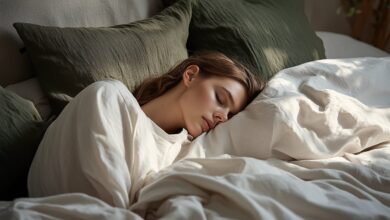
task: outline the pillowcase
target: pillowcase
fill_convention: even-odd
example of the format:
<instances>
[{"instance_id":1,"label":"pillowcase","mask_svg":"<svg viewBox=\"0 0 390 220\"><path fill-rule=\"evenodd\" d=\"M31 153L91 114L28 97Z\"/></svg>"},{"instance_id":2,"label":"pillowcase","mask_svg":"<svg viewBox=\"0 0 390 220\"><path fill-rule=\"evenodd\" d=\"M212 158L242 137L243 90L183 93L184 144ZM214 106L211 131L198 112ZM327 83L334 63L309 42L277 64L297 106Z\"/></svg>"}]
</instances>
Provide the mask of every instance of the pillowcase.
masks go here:
<instances>
[{"instance_id":1,"label":"pillowcase","mask_svg":"<svg viewBox=\"0 0 390 220\"><path fill-rule=\"evenodd\" d=\"M325 58L324 48L321 39L316 36L314 31L312 30L304 12L304 1L300 0L215 0L211 1L207 0L180 0L192 3L192 17L187 45L189 52L194 52L200 50L216 50L240 61L263 80L267 80L280 70L310 61ZM169 5L177 1L171 0L164 0L165 5Z\"/></svg>"},{"instance_id":2,"label":"pillowcase","mask_svg":"<svg viewBox=\"0 0 390 220\"><path fill-rule=\"evenodd\" d=\"M147 19L123 25L95 28L90 27L72 28L48 27L24 23L15 23L14 26L24 43L32 61L34 70L38 77L43 89L47 94L53 106L54 113L61 111L68 101L84 88L93 82L109 78L122 81L131 91L144 79L165 73L174 65L187 57L186 43L188 35L188 28L191 16L189 4L182 2L164 10L159 14Z\"/></svg>"},{"instance_id":3,"label":"pillowcase","mask_svg":"<svg viewBox=\"0 0 390 220\"><path fill-rule=\"evenodd\" d=\"M225 123L220 124L213 130L196 138L187 149L188 155L182 154L187 157L212 157L224 154L262 159L275 158L286 160L310 160L348 156L347 154L356 154L375 146L375 148L387 147L390 140L390 88L387 84L390 80L390 58L366 58L342 59L328 59L310 62L295 67L282 70L270 80L265 89L241 112L237 114Z\"/></svg>"},{"instance_id":4,"label":"pillowcase","mask_svg":"<svg viewBox=\"0 0 390 220\"><path fill-rule=\"evenodd\" d=\"M47 123L42 120L38 112L31 101L26 100L18 96L12 92L0 87L0 119L2 123L0 127L0 173L1 177L0 186L0 200L11 200L18 197L23 197L27 196L27 177L30 165L43 134L47 127Z\"/></svg>"}]
</instances>

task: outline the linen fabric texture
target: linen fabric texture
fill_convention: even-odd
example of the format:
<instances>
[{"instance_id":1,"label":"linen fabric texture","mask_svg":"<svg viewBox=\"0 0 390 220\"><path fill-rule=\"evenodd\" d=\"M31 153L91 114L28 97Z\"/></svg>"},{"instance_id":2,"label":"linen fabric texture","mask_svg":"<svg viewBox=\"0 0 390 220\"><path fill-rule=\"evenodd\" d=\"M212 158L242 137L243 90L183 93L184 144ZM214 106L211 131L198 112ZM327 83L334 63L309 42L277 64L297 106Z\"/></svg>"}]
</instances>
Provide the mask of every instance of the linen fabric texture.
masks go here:
<instances>
[{"instance_id":1,"label":"linen fabric texture","mask_svg":"<svg viewBox=\"0 0 390 220\"><path fill-rule=\"evenodd\" d=\"M188 145L183 145L179 154L172 165L149 175L136 200L127 210L112 206L97 198L79 193L68 193L47 197L19 199L8 203L0 203L0 209L4 206L4 211L0 213L0 218L9 219L8 216L17 216L21 218L92 219L106 218L111 219L187 219L189 215L193 219L264 219L318 219L390 219L390 125L390 95L389 80L390 58L356 58L352 59L319 60L284 70L273 77L264 91L247 108L213 130L197 138ZM128 157L118 160L116 156L114 160L106 160L107 168L121 166ZM110 188L112 195L116 193L117 188ZM101 157L106 158L106 152L102 151Z\"/></svg>"},{"instance_id":2,"label":"linen fabric texture","mask_svg":"<svg viewBox=\"0 0 390 220\"><path fill-rule=\"evenodd\" d=\"M44 91L47 93L53 107L54 113L59 113L72 98L84 88L93 82L106 79L115 79L121 81L131 90L147 78L160 75L166 72L173 66L187 57L187 51L185 47L188 35L188 27L191 16L191 11L188 3L184 2L171 7L167 8L160 13L150 18L128 24L106 27L84 27L72 28L50 27L24 23L15 23L14 26L24 43L32 61L34 70Z\"/></svg>"},{"instance_id":3,"label":"linen fabric texture","mask_svg":"<svg viewBox=\"0 0 390 220\"><path fill-rule=\"evenodd\" d=\"M149 176L172 164L179 153L182 144L188 143L188 133L184 128L179 134L168 134L146 116L136 100L123 83L115 80L105 80L91 84L76 96L64 109L58 117L47 130L31 165L28 178L28 187L31 197L37 197L76 192L82 192L101 199L114 207L127 208L136 200L138 192L144 185Z\"/></svg>"},{"instance_id":4,"label":"linen fabric texture","mask_svg":"<svg viewBox=\"0 0 390 220\"><path fill-rule=\"evenodd\" d=\"M312 29L304 12L304 1L300 0L215 0L211 1L205 0L164 0L165 6L186 2L190 3L192 7L192 17L190 25L187 47L190 53L205 50L214 50L222 52L230 57L240 61L252 72L264 81L268 80L280 70L314 60L325 58L325 52L322 40L318 37Z\"/></svg>"},{"instance_id":5,"label":"linen fabric texture","mask_svg":"<svg viewBox=\"0 0 390 220\"><path fill-rule=\"evenodd\" d=\"M310 62L281 71L270 80L263 92L256 97L244 110L206 134L202 134L192 142L194 153L192 157L204 156L209 157L225 154L253 157L261 159L274 158L286 160L310 160L339 157L348 154L355 154L390 140L390 89L388 85L390 78L390 58L378 58L364 57L362 58L338 59L327 59Z\"/></svg>"}]
</instances>

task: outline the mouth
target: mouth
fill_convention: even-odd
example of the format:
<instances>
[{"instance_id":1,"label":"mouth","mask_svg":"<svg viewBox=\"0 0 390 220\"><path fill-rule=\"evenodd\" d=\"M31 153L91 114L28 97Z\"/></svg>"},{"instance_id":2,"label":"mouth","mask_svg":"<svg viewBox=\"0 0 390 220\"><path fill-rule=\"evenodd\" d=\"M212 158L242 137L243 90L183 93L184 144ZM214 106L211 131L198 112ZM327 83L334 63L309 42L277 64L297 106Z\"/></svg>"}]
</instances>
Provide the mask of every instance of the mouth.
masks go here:
<instances>
[{"instance_id":1,"label":"mouth","mask_svg":"<svg viewBox=\"0 0 390 220\"><path fill-rule=\"evenodd\" d=\"M203 120L202 127L203 132L205 132L209 131L211 127L208 120L206 118L202 117Z\"/></svg>"},{"instance_id":2,"label":"mouth","mask_svg":"<svg viewBox=\"0 0 390 220\"><path fill-rule=\"evenodd\" d=\"M206 128L205 130L206 132L210 130L211 129L213 129L213 123L205 118L203 116L203 120L206 122L204 123Z\"/></svg>"}]
</instances>

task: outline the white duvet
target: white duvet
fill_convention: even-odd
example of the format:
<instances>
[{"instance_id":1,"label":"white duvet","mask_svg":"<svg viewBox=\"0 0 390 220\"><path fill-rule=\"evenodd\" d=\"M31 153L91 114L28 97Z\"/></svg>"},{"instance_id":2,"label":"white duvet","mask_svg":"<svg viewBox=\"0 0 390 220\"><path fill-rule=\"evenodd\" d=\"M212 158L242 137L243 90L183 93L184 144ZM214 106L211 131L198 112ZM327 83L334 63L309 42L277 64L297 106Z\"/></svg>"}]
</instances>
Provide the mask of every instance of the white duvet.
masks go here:
<instances>
[{"instance_id":1,"label":"white duvet","mask_svg":"<svg viewBox=\"0 0 390 220\"><path fill-rule=\"evenodd\" d=\"M183 146L174 164L156 173L149 176L135 203L127 209L113 207L96 198L80 193L55 195L50 197L18 199L12 202L1 202L0 218L12 218L119 219L157 218L176 219L213 219L220 218L243 219L390 219L390 58L358 58L341 60L323 60L311 62L282 71L273 78L264 92L260 95L243 111L227 122L218 126L215 130L198 138L189 145Z\"/></svg>"}]
</instances>

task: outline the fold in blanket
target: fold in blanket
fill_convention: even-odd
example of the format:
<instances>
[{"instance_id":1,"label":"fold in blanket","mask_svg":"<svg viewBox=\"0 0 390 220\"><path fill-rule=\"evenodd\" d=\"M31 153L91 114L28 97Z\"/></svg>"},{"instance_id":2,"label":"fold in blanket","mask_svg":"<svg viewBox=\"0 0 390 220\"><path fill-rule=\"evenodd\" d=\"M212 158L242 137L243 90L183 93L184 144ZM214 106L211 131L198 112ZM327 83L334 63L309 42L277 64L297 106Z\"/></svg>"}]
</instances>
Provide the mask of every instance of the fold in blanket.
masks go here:
<instances>
[{"instance_id":1,"label":"fold in blanket","mask_svg":"<svg viewBox=\"0 0 390 220\"><path fill-rule=\"evenodd\" d=\"M193 143L192 149L189 153L194 156L214 156L226 153L241 156L246 156L264 159L271 157L282 159L312 159L329 158L343 155L347 153L357 153L370 147L390 140L390 73L390 57L385 58L361 58L334 60L321 60L307 63L281 71L270 81L264 91L243 111L235 116L230 120L216 127L213 131L198 138Z\"/></svg>"},{"instance_id":2,"label":"fold in blanket","mask_svg":"<svg viewBox=\"0 0 390 220\"><path fill-rule=\"evenodd\" d=\"M157 172L161 169L172 164L181 148L182 143L187 142L187 131L183 129L179 134L168 134L147 117L134 97L122 82L111 80L107 80L91 84L81 92L69 103L58 117L50 126L42 139L30 168L28 179L28 185L29 195L33 197L49 196L59 194L81 192L98 198L116 207L127 208L135 201L139 190L143 187L145 178L151 173Z\"/></svg>"},{"instance_id":3,"label":"fold in blanket","mask_svg":"<svg viewBox=\"0 0 390 220\"><path fill-rule=\"evenodd\" d=\"M244 157L231 157L227 155L223 157L204 159L189 159L178 162L156 176L154 181L142 190L138 201L131 209L137 213L151 218L186 219L190 216L194 219L212 219L221 218L244 219L384 219L390 218L390 144L353 156L351 161L346 157L338 157L330 159L299 161L292 163L276 159L260 160Z\"/></svg>"},{"instance_id":4,"label":"fold in blanket","mask_svg":"<svg viewBox=\"0 0 390 220\"><path fill-rule=\"evenodd\" d=\"M0 202L0 218L31 219L54 219L58 218L83 219L154 219L158 218L173 219L319 219L390 219L390 90L387 84L390 80L390 58L361 58L341 60L321 60L308 63L282 71L272 79L265 91L258 97L243 111L227 122L218 126L215 130L197 139L191 144L182 146L173 164L157 172L149 172L135 202L127 209L114 207L93 197L82 194L65 194L39 198L23 198L8 202ZM111 167L127 161L111 160ZM112 181L124 181L119 174Z\"/></svg>"},{"instance_id":5,"label":"fold in blanket","mask_svg":"<svg viewBox=\"0 0 390 220\"><path fill-rule=\"evenodd\" d=\"M314 219L390 219L390 143L358 154L328 159L297 161L293 163L276 159L260 160L252 158L225 155L214 158L194 159L187 159L178 162L150 178L148 185L142 189L138 202L128 209L123 209L112 207L97 199L83 194L66 194L41 198L26 198L16 200L12 203L0 203L0 218L28 219L40 219L41 217L49 219L61 218L70 219L209 219Z\"/></svg>"}]
</instances>

